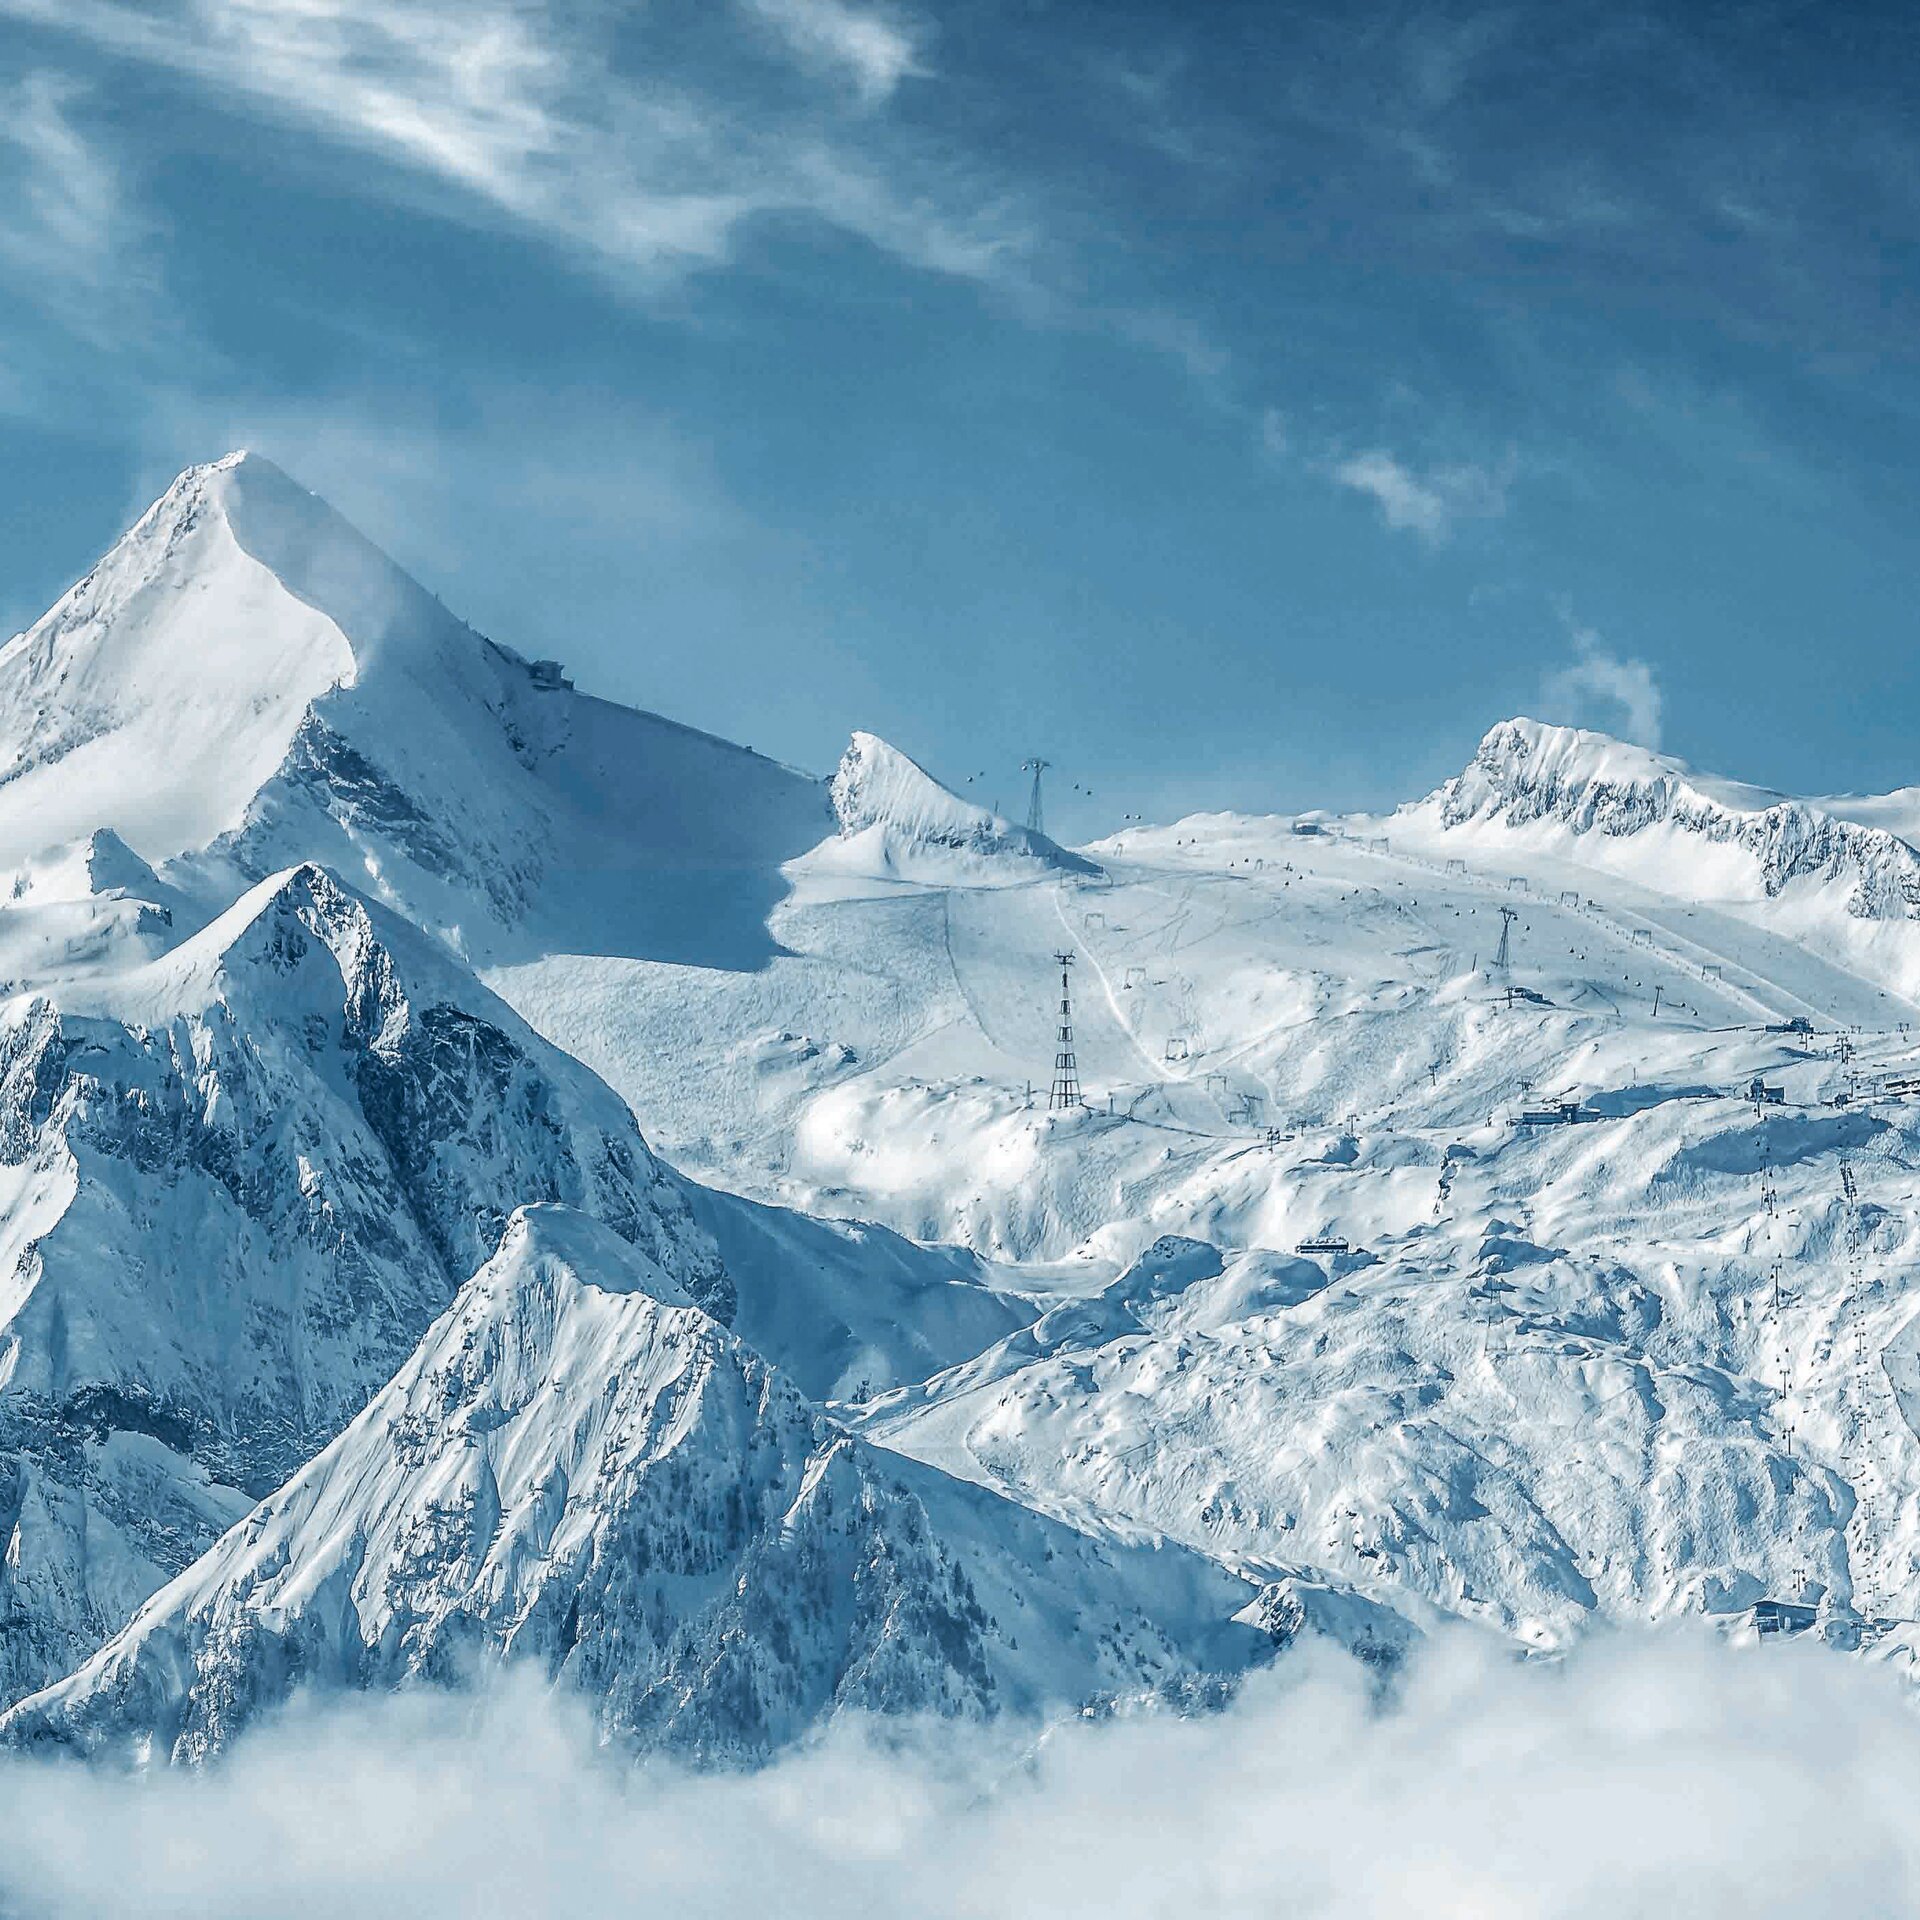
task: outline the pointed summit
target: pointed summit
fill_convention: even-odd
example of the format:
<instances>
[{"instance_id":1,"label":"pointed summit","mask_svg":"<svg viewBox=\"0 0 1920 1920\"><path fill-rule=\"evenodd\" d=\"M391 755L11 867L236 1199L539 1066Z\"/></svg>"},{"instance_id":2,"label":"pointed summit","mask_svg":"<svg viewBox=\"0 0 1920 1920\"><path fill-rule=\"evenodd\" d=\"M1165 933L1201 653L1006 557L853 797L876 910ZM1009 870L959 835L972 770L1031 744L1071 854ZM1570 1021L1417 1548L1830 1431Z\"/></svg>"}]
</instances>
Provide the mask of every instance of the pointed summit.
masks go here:
<instances>
[{"instance_id":1,"label":"pointed summit","mask_svg":"<svg viewBox=\"0 0 1920 1920\"><path fill-rule=\"evenodd\" d=\"M44 617L0 652L0 865L14 866L47 848L110 827L148 862L206 843L237 823L248 801L283 759L310 701L357 674L353 651L337 625L291 592L249 552L237 531L255 497L272 503L292 484L263 461L239 454L183 473L99 564Z\"/></svg>"},{"instance_id":2,"label":"pointed summit","mask_svg":"<svg viewBox=\"0 0 1920 1920\"><path fill-rule=\"evenodd\" d=\"M582 1213L539 1205L516 1212L488 1258L358 1419L148 1604L89 1662L0 1723L0 1737L115 1752L128 1743L183 1761L203 1761L298 1687L390 1689L443 1677L462 1663L523 1663L589 1703L610 1739L720 1762L759 1759L841 1712L1032 1713L1238 1670L1263 1656L1267 1642L1232 1618L1253 1599L1246 1581L1185 1550L1094 1537L849 1435L756 1353L690 1302L656 1262Z\"/></svg>"},{"instance_id":3,"label":"pointed summit","mask_svg":"<svg viewBox=\"0 0 1920 1920\"><path fill-rule=\"evenodd\" d=\"M955 795L904 753L872 733L855 732L833 778L830 789L840 834L839 845L822 853L821 864L883 877L940 883L1027 879L1044 869L1085 874L1097 871L1093 864L1049 839Z\"/></svg>"},{"instance_id":4,"label":"pointed summit","mask_svg":"<svg viewBox=\"0 0 1920 1920\"><path fill-rule=\"evenodd\" d=\"M536 663L475 633L330 507L257 453L238 452L182 473L98 565L41 620L0 650L0 886L52 849L107 829L211 914L263 875L316 860L476 958L567 950L754 965L770 951L765 916L783 889L777 870L827 830L822 784L707 735L578 694L552 663Z\"/></svg>"}]
</instances>

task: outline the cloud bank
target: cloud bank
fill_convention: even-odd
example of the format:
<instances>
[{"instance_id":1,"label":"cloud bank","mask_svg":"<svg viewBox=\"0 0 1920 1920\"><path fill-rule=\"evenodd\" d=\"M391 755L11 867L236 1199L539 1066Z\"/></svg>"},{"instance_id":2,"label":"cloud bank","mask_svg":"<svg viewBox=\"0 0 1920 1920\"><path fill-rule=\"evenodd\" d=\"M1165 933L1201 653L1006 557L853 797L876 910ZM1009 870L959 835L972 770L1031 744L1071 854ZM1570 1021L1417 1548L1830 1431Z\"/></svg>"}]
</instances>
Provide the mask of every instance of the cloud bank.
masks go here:
<instances>
[{"instance_id":1,"label":"cloud bank","mask_svg":"<svg viewBox=\"0 0 1920 1920\"><path fill-rule=\"evenodd\" d=\"M29 1759L0 1763L0 1911L44 1920L379 1916L600 1920L600 1916L965 1916L1346 1920L1415 1913L1431 1920L1613 1920L1681 1916L1803 1920L1911 1913L1920 1897L1920 1722L1895 1674L1807 1646L1736 1649L1692 1633L1596 1642L1561 1665L1522 1664L1478 1638L1435 1646L1416 1663L1395 1705L1381 1710L1353 1663L1316 1649L1288 1657L1221 1717L1072 1724L1034 1743L981 1731L847 1732L754 1776L697 1777L661 1768L627 1771L596 1750L584 1723L523 1686L476 1697L406 1698L296 1715L257 1735L208 1776L117 1777Z\"/></svg>"}]
</instances>

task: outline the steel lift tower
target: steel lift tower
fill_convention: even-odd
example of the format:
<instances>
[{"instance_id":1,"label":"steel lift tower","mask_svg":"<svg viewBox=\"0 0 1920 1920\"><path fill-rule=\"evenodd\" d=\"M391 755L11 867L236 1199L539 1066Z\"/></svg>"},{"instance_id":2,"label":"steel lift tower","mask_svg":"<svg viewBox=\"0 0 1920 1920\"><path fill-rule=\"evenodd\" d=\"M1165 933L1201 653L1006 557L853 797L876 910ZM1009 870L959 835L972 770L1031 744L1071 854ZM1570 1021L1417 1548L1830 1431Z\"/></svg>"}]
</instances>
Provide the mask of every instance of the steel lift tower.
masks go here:
<instances>
[{"instance_id":1,"label":"steel lift tower","mask_svg":"<svg viewBox=\"0 0 1920 1920\"><path fill-rule=\"evenodd\" d=\"M1028 831L1038 834L1043 832L1042 787L1042 774L1052 764L1037 755L1022 762L1022 770L1031 772L1033 777L1026 823Z\"/></svg>"},{"instance_id":2,"label":"steel lift tower","mask_svg":"<svg viewBox=\"0 0 1920 1920\"><path fill-rule=\"evenodd\" d=\"M1073 1036L1070 994L1070 969L1076 957L1070 952L1056 952L1053 957L1060 970L1061 979L1054 1073L1049 1096L1049 1111L1056 1111L1079 1107L1083 1102L1078 1078Z\"/></svg>"},{"instance_id":3,"label":"steel lift tower","mask_svg":"<svg viewBox=\"0 0 1920 1920\"><path fill-rule=\"evenodd\" d=\"M1503 904L1499 910L1503 919L1502 933L1494 964L1495 970L1504 972L1510 968L1510 946L1512 926L1518 917L1517 911Z\"/></svg>"}]
</instances>

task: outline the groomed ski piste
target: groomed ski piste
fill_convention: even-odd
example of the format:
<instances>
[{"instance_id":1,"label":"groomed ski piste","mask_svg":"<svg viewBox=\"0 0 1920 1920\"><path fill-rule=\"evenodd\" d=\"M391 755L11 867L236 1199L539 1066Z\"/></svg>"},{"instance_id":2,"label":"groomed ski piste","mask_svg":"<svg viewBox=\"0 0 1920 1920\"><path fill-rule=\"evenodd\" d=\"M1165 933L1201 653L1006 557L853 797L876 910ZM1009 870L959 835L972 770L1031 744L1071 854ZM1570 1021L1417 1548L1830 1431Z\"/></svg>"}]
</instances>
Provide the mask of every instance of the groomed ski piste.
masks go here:
<instances>
[{"instance_id":1,"label":"groomed ski piste","mask_svg":"<svg viewBox=\"0 0 1920 1920\"><path fill-rule=\"evenodd\" d=\"M562 673L474 634L284 474L240 456L189 473L49 618L0 651L0 963L7 971L0 1308L0 1588L11 1738L207 1758L299 1669L346 1690L433 1681L460 1657L528 1663L587 1696L611 1736L712 1757L753 1757L855 1708L987 1717L1154 1693L1197 1699L1310 1632L1389 1669L1419 1634L1459 1621L1519 1650L1559 1653L1604 1624L1708 1619L1732 1637L1807 1636L1905 1667L1920 1618L1920 1352L1912 1171L1920 1125L1920 871L1909 795L1804 801L1722 781L1597 734L1507 720L1442 790L1376 817L1204 815L1070 849L959 798L900 749L860 731L825 779L574 690ZM1053 1103L1064 953L1078 1098Z\"/></svg>"},{"instance_id":2,"label":"groomed ski piste","mask_svg":"<svg viewBox=\"0 0 1920 1920\"><path fill-rule=\"evenodd\" d=\"M1811 877L1772 901L1712 844L1694 865L1723 868L1721 894L1678 895L1581 856L1579 833L1448 821L1438 800L1375 819L1201 817L1084 848L1101 871L956 887L802 861L772 926L784 953L753 977L558 959L496 983L624 1093L669 1157L758 1195L975 1249L1041 1304L1082 1301L975 1361L852 1410L863 1432L1084 1523L1122 1515L1246 1567L1326 1570L1363 1592L1479 1617L1531 1645L1561 1646L1594 1619L1706 1612L1733 1623L1834 1616L1834 1635L1902 1643L1913 1590L1912 1432L1906 1418L1910 1163L1920 1097L1887 1089L1920 1072L1920 1011L1903 993L1920 927L1848 922L1850 878ZM1086 1107L1050 1113L1055 948L1075 953L1073 1031ZM1127 1270L1158 1255L1175 1279L1145 1285ZM1589 735L1574 746L1613 759L1632 752ZM1668 841L1658 859L1686 874L1690 849Z\"/></svg>"}]
</instances>

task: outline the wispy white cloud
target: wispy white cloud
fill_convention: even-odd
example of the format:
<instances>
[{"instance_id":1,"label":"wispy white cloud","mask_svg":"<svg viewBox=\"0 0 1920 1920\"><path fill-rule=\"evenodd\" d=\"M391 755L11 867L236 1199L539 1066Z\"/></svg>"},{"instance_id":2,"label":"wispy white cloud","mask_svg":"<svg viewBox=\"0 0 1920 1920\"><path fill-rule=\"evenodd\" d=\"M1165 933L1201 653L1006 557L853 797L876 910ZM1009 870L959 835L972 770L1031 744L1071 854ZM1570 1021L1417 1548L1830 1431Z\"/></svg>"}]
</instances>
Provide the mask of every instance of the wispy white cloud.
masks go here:
<instances>
[{"instance_id":1,"label":"wispy white cloud","mask_svg":"<svg viewBox=\"0 0 1920 1920\"><path fill-rule=\"evenodd\" d=\"M746 11L773 29L802 63L848 77L865 100L878 101L888 98L907 77L925 73L916 36L898 17L849 4L847 0L740 0Z\"/></svg>"},{"instance_id":2,"label":"wispy white cloud","mask_svg":"<svg viewBox=\"0 0 1920 1920\"><path fill-rule=\"evenodd\" d=\"M767 215L809 216L853 233L911 263L948 274L990 278L1027 237L1001 189L978 186L963 162L896 142L874 146L870 115L855 128L813 108L749 111L711 84L616 63L607 18L555 5L506 4L501 0L74 0L0 0L0 17L32 22L113 55L194 80L224 105L306 128L377 157L476 215L512 222L640 275L668 276L729 259L747 223ZM913 46L905 31L839 0L752 0L785 34L850 65L863 91L887 90L912 68Z\"/></svg>"},{"instance_id":3,"label":"wispy white cloud","mask_svg":"<svg viewBox=\"0 0 1920 1920\"><path fill-rule=\"evenodd\" d=\"M981 1729L888 1727L884 1742L846 1729L758 1774L692 1777L666 1767L628 1774L595 1747L589 1728L529 1686L482 1697L416 1697L302 1715L257 1736L208 1773L138 1777L18 1760L0 1763L0 1908L51 1920L111 1913L123 1920L233 1920L286 1911L310 1920L405 1914L411 1920L611 1920L644 1911L700 1920L764 1911L802 1920L1050 1915L1146 1920L1188 1911L1229 1920L1369 1920L1412 1912L1443 1920L1598 1920L1600 1916L1739 1915L1742 1920L1835 1920L1913 1912L1920 1901L1920 1733L1898 1673L1807 1646L1735 1650L1692 1635L1599 1642L1556 1665L1517 1663L1506 1648L1464 1643L1429 1652L1384 1709L1355 1665L1303 1648L1217 1717L1150 1714L1060 1728L1038 1743Z\"/></svg>"},{"instance_id":4,"label":"wispy white cloud","mask_svg":"<svg viewBox=\"0 0 1920 1920\"><path fill-rule=\"evenodd\" d=\"M1595 727L1656 751L1661 744L1663 695L1652 667L1645 661L1616 654L1594 630L1567 619L1574 658L1544 676L1541 689L1542 716L1562 723Z\"/></svg>"},{"instance_id":5,"label":"wispy white cloud","mask_svg":"<svg viewBox=\"0 0 1920 1920\"><path fill-rule=\"evenodd\" d=\"M0 87L0 265L12 296L56 312L65 325L96 338L146 290L147 277L135 253L148 234L148 224L130 205L117 162L81 119L90 91L68 75L43 69Z\"/></svg>"},{"instance_id":6,"label":"wispy white cloud","mask_svg":"<svg viewBox=\"0 0 1920 1920\"><path fill-rule=\"evenodd\" d=\"M1374 500L1389 527L1413 533L1430 546L1445 544L1463 520L1495 518L1505 513L1512 475L1510 462L1494 467L1471 463L1445 464L1418 469L1387 451L1375 449L1341 458L1330 470L1335 482Z\"/></svg>"}]
</instances>

